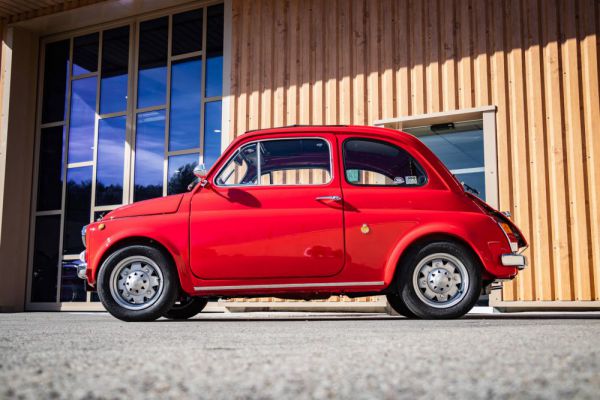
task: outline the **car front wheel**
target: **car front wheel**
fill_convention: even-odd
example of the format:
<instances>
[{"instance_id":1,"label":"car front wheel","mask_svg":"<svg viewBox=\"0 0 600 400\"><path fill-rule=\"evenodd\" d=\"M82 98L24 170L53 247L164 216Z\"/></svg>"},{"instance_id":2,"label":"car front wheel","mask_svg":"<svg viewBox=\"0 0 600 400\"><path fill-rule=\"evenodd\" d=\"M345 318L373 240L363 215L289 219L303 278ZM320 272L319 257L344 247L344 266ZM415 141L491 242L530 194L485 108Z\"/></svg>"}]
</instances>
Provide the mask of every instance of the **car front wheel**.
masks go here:
<instances>
[{"instance_id":1,"label":"car front wheel","mask_svg":"<svg viewBox=\"0 0 600 400\"><path fill-rule=\"evenodd\" d=\"M434 242L417 249L413 249L407 256L400 272L400 288L399 295L402 302L411 313L420 318L429 319L442 319L457 318L469 312L477 301L481 290L481 267L471 250L460 244L452 242Z\"/></svg>"},{"instance_id":2,"label":"car front wheel","mask_svg":"<svg viewBox=\"0 0 600 400\"><path fill-rule=\"evenodd\" d=\"M116 251L105 260L100 269L98 277L98 292L100 299L107 311L117 318L126 321L152 321L164 315L174 304L178 289L178 278L174 267L169 259L159 250L153 247L142 245L132 245Z\"/></svg>"}]
</instances>

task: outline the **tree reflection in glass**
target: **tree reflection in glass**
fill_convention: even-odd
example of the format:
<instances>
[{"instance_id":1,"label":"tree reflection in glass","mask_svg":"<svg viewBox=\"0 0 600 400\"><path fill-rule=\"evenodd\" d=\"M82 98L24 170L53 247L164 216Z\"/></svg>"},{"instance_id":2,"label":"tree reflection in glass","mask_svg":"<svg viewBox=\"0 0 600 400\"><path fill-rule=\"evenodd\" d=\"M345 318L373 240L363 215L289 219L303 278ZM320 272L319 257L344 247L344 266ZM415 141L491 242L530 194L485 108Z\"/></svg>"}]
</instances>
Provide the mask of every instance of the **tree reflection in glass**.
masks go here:
<instances>
[{"instance_id":1,"label":"tree reflection in glass","mask_svg":"<svg viewBox=\"0 0 600 400\"><path fill-rule=\"evenodd\" d=\"M188 189L188 185L194 181L195 177L193 170L198 164L199 156L196 152L195 154L189 154L173 156L169 158L168 169L168 194L185 193Z\"/></svg>"}]
</instances>

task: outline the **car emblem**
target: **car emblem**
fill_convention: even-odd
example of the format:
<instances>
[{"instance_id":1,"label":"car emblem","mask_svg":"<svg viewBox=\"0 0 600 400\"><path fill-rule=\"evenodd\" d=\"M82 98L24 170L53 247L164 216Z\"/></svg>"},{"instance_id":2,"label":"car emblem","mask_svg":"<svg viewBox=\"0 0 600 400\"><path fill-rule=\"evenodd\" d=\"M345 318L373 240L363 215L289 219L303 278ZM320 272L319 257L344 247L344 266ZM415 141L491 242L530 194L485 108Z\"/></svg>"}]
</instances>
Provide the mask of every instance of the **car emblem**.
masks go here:
<instances>
[{"instance_id":1,"label":"car emblem","mask_svg":"<svg viewBox=\"0 0 600 400\"><path fill-rule=\"evenodd\" d=\"M366 234L368 234L370 232L370 228L367 224L363 224L360 229L361 233Z\"/></svg>"}]
</instances>

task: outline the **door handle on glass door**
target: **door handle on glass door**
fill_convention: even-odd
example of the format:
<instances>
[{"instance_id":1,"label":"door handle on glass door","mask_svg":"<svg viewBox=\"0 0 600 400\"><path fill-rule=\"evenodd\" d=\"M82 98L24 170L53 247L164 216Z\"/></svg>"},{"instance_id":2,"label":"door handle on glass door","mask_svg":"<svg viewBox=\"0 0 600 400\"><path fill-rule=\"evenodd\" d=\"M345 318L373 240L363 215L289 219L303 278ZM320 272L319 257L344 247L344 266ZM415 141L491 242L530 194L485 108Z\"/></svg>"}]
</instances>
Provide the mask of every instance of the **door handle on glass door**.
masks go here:
<instances>
[{"instance_id":1,"label":"door handle on glass door","mask_svg":"<svg viewBox=\"0 0 600 400\"><path fill-rule=\"evenodd\" d=\"M327 200L336 201L341 201L342 199L342 197L333 195L335 196L324 196L316 197L316 199L314 200L321 201Z\"/></svg>"}]
</instances>

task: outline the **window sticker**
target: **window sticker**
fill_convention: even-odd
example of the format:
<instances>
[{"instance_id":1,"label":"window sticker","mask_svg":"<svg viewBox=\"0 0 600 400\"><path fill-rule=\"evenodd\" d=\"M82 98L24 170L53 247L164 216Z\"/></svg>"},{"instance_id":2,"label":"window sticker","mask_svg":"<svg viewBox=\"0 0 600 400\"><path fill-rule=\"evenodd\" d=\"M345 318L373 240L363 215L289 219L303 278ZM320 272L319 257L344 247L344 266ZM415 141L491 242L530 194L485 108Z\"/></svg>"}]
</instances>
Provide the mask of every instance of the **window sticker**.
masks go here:
<instances>
[{"instance_id":1,"label":"window sticker","mask_svg":"<svg viewBox=\"0 0 600 400\"><path fill-rule=\"evenodd\" d=\"M394 179L394 183L400 185L405 183L405 180L401 177L395 177Z\"/></svg>"},{"instance_id":2,"label":"window sticker","mask_svg":"<svg viewBox=\"0 0 600 400\"><path fill-rule=\"evenodd\" d=\"M414 185L418 184L417 177L415 176L406 176L405 178L407 186L408 185Z\"/></svg>"},{"instance_id":3,"label":"window sticker","mask_svg":"<svg viewBox=\"0 0 600 400\"><path fill-rule=\"evenodd\" d=\"M359 180L359 170L355 169L350 169L346 171L347 180L352 183L360 181Z\"/></svg>"}]
</instances>

